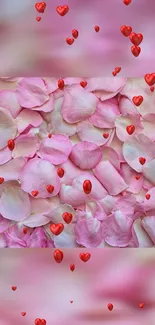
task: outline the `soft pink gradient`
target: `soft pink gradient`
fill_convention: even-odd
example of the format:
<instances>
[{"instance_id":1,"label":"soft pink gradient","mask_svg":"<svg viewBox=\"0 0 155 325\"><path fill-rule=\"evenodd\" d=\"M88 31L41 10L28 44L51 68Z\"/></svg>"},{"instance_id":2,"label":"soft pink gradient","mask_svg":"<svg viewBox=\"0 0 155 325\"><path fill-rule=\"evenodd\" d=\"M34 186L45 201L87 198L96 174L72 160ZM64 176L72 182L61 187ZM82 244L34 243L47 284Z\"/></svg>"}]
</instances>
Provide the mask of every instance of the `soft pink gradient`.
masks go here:
<instances>
[{"instance_id":1,"label":"soft pink gradient","mask_svg":"<svg viewBox=\"0 0 155 325\"><path fill-rule=\"evenodd\" d=\"M74 324L92 324L96 325L101 323L114 325L118 324L131 325L133 324L138 325L153 324L154 320L155 297L154 293L155 281L154 277L155 257L152 249L144 250L134 250L102 249L98 250L94 249L88 250L91 254L91 259L86 263L82 262L79 258L80 249L74 250L69 249L63 250L64 258L60 264L56 263L53 257L54 250L32 250L28 249L21 252L20 250L0 249L0 305L1 325L23 324L25 325L34 324L34 319L38 317L47 320L47 325L56 324L54 325L65 324L71 325ZM107 303L112 303L115 308L110 312L107 307ZM72 273L69 266L74 263L76 269ZM140 309L137 305L144 302L144 308ZM12 291L11 286L17 286L17 291ZM24 311L28 314L24 317L20 314Z\"/></svg>"},{"instance_id":2,"label":"soft pink gradient","mask_svg":"<svg viewBox=\"0 0 155 325\"><path fill-rule=\"evenodd\" d=\"M42 75L51 76L85 76L89 77L96 76L110 76L115 67L121 66L120 76L137 77L141 77L146 73L151 73L154 68L154 62L155 42L154 38L155 30L154 18L155 6L155 0L133 0L129 6L124 5L122 0L92 0L88 1L70 0L63 1L53 0L46 0L47 6L40 22L36 22L36 16L40 16L34 7L36 1L32 0L4 0L0 0L0 40L1 47L0 56L0 76L38 76ZM123 36L119 30L122 25L130 25L135 33L142 33L144 37L141 47L141 53L139 57L134 57L131 52L131 48L132 44L129 39ZM56 11L56 5L69 5L70 9L67 15L63 17L59 16ZM76 28L79 32L79 37L75 41L73 45L69 46L65 41L66 37L72 37L72 30ZM100 25L100 30L97 34L94 30L95 25Z\"/></svg>"},{"instance_id":3,"label":"soft pink gradient","mask_svg":"<svg viewBox=\"0 0 155 325\"><path fill-rule=\"evenodd\" d=\"M84 78L87 84L85 88L81 87L79 78L64 78L65 86L63 90L58 89L58 80L54 78L36 78L20 78L13 80L1 78L0 105L0 247L20 248L33 247L85 247L89 248L110 246L115 247L153 247L155 243L155 178L154 174L155 166L155 116L154 112L155 96L146 83L144 79L106 78ZM132 102L134 96L143 96L143 101L139 107ZM15 144L14 150L10 151L8 144L11 138ZM84 190L84 183L90 183L91 187L90 193ZM60 226L63 231L55 234L53 228ZM71 216L69 223L63 216L67 213ZM131 134L127 129L133 127Z\"/></svg>"}]
</instances>

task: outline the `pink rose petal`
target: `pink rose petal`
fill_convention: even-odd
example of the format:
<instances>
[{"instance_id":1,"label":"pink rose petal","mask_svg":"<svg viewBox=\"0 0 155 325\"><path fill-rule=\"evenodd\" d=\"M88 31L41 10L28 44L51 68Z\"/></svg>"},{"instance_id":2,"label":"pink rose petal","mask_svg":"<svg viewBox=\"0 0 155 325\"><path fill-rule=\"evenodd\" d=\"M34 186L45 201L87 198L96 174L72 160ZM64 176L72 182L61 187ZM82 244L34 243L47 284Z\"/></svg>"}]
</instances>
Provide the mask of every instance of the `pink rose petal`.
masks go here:
<instances>
[{"instance_id":1,"label":"pink rose petal","mask_svg":"<svg viewBox=\"0 0 155 325\"><path fill-rule=\"evenodd\" d=\"M115 120L118 114L119 115L120 113L118 107L118 101L116 98L112 98L103 102L99 101L96 111L89 119L90 122L95 126L99 128L113 128L115 125Z\"/></svg>"},{"instance_id":2,"label":"pink rose petal","mask_svg":"<svg viewBox=\"0 0 155 325\"><path fill-rule=\"evenodd\" d=\"M35 154L38 148L38 138L34 136L26 135L20 135L15 141L15 149L13 151L13 155L12 153L13 158L17 158L21 157L32 158Z\"/></svg>"},{"instance_id":3,"label":"pink rose petal","mask_svg":"<svg viewBox=\"0 0 155 325\"><path fill-rule=\"evenodd\" d=\"M10 139L14 139L16 135L17 131L17 128L15 120L12 117L10 113L6 109L0 108L0 149L2 149L7 146L8 140Z\"/></svg>"},{"instance_id":4,"label":"pink rose petal","mask_svg":"<svg viewBox=\"0 0 155 325\"><path fill-rule=\"evenodd\" d=\"M85 247L89 248L96 247L102 242L102 233L101 224L98 220L94 218L89 218L91 219L84 220L84 219L77 222L75 226L75 234L77 243L84 246Z\"/></svg>"},{"instance_id":5,"label":"pink rose petal","mask_svg":"<svg viewBox=\"0 0 155 325\"><path fill-rule=\"evenodd\" d=\"M100 148L96 145L90 142L84 141L83 142L79 142L79 143L74 145L71 153L70 158L75 165L82 169L91 169L95 167L98 164L102 157L102 152Z\"/></svg>"},{"instance_id":6,"label":"pink rose petal","mask_svg":"<svg viewBox=\"0 0 155 325\"><path fill-rule=\"evenodd\" d=\"M17 99L15 91L11 90L4 90L0 91L0 107L2 107L10 111L12 117L15 118L16 118L20 111L21 111L21 107L18 102Z\"/></svg>"},{"instance_id":7,"label":"pink rose petal","mask_svg":"<svg viewBox=\"0 0 155 325\"><path fill-rule=\"evenodd\" d=\"M42 118L40 114L38 112L29 110L30 109L23 109L19 114L16 119L18 131L21 133L30 125L36 127L38 127L42 122Z\"/></svg>"}]
</instances>

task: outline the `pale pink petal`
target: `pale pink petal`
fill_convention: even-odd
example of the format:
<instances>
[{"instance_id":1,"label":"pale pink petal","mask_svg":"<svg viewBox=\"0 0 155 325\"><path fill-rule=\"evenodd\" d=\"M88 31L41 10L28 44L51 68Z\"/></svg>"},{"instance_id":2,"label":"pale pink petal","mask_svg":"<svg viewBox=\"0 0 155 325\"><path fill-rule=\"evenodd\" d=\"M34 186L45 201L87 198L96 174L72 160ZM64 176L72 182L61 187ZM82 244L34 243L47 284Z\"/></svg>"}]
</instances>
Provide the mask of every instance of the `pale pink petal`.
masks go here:
<instances>
[{"instance_id":1,"label":"pale pink petal","mask_svg":"<svg viewBox=\"0 0 155 325\"><path fill-rule=\"evenodd\" d=\"M150 181L154 186L155 184L155 171L154 173L155 169L155 159L154 159L150 161L144 165L142 171L143 171L143 175L145 176L148 181Z\"/></svg>"},{"instance_id":2,"label":"pale pink petal","mask_svg":"<svg viewBox=\"0 0 155 325\"><path fill-rule=\"evenodd\" d=\"M105 100L112 98L119 92L120 92L123 87L124 87L126 83L126 79L124 78L117 78L105 77L103 78L91 78L87 79L88 84L87 86L87 90L90 91L94 92L98 98L100 98L102 101Z\"/></svg>"},{"instance_id":3,"label":"pale pink petal","mask_svg":"<svg viewBox=\"0 0 155 325\"><path fill-rule=\"evenodd\" d=\"M123 116L122 115L116 118L115 124L116 128L116 134L119 139L123 142L128 141L126 140L131 140L135 135L142 132L143 128L140 120L140 116L136 115L126 114L127 115ZM132 135L129 135L126 129L127 126L131 126L129 125L133 125L135 126L135 130Z\"/></svg>"},{"instance_id":4,"label":"pale pink petal","mask_svg":"<svg viewBox=\"0 0 155 325\"><path fill-rule=\"evenodd\" d=\"M42 119L41 115L37 112L27 109L23 109L19 114L16 119L18 131L21 133L30 125L36 127L40 126L40 123L41 125L43 119Z\"/></svg>"},{"instance_id":5,"label":"pale pink petal","mask_svg":"<svg viewBox=\"0 0 155 325\"><path fill-rule=\"evenodd\" d=\"M118 100L117 98L113 98L103 102L99 101L96 111L89 119L90 122L95 126L99 128L111 128L115 127L115 121L116 117L120 114L118 107Z\"/></svg>"},{"instance_id":6,"label":"pale pink petal","mask_svg":"<svg viewBox=\"0 0 155 325\"><path fill-rule=\"evenodd\" d=\"M118 211L116 210L120 210L123 214L125 216L132 218L133 216L136 203L136 199L135 196L128 193L124 195L119 198L118 199L113 208L113 212Z\"/></svg>"},{"instance_id":7,"label":"pale pink petal","mask_svg":"<svg viewBox=\"0 0 155 325\"><path fill-rule=\"evenodd\" d=\"M110 145L110 147L116 151L119 158L121 162L125 162L125 160L122 152L123 142L119 140L115 132L115 136L114 134L112 141Z\"/></svg>"},{"instance_id":8,"label":"pale pink petal","mask_svg":"<svg viewBox=\"0 0 155 325\"><path fill-rule=\"evenodd\" d=\"M42 105L33 107L32 110L35 111L46 112L50 112L54 110L54 98L52 93L49 97L49 100L47 101Z\"/></svg>"},{"instance_id":9,"label":"pale pink petal","mask_svg":"<svg viewBox=\"0 0 155 325\"><path fill-rule=\"evenodd\" d=\"M7 247L6 239L5 238L5 234L3 233L4 234L0 234L0 248L4 248Z\"/></svg>"},{"instance_id":10,"label":"pale pink petal","mask_svg":"<svg viewBox=\"0 0 155 325\"><path fill-rule=\"evenodd\" d=\"M35 229L31 235L32 236L29 236L26 242L27 242L27 247L32 248L46 248L47 246L47 240L46 235L43 228L41 227L39 227Z\"/></svg>"},{"instance_id":11,"label":"pale pink petal","mask_svg":"<svg viewBox=\"0 0 155 325\"><path fill-rule=\"evenodd\" d=\"M100 146L107 144L107 143L109 140L110 136L112 132L112 129L100 129L93 126L90 122L86 120L87 121L85 121L78 123L77 128L77 133L79 137L82 141L88 141L96 144ZM109 137L108 138L104 138L103 135L104 133L108 133L109 135Z\"/></svg>"},{"instance_id":12,"label":"pale pink petal","mask_svg":"<svg viewBox=\"0 0 155 325\"><path fill-rule=\"evenodd\" d=\"M24 220L22 222L23 225L29 227L33 228L34 227L39 227L44 225L48 223L49 223L50 220L46 217L41 214L37 213L39 214L35 213L37 214L32 214Z\"/></svg>"},{"instance_id":13,"label":"pale pink petal","mask_svg":"<svg viewBox=\"0 0 155 325\"><path fill-rule=\"evenodd\" d=\"M155 245L155 216L146 216L148 217L144 217L141 224L142 224L142 226L148 235L151 239L154 245Z\"/></svg>"},{"instance_id":14,"label":"pale pink petal","mask_svg":"<svg viewBox=\"0 0 155 325\"><path fill-rule=\"evenodd\" d=\"M104 161L108 160L119 172L120 169L120 161L121 163L119 156L116 151L112 148L107 146L103 146L101 147L103 155L102 160Z\"/></svg>"},{"instance_id":15,"label":"pale pink petal","mask_svg":"<svg viewBox=\"0 0 155 325\"><path fill-rule=\"evenodd\" d=\"M117 195L126 189L127 189L128 186L120 175L114 167L109 161L102 161L96 166L97 167L93 170L95 175L106 189L110 195Z\"/></svg>"},{"instance_id":16,"label":"pale pink petal","mask_svg":"<svg viewBox=\"0 0 155 325\"><path fill-rule=\"evenodd\" d=\"M10 226L11 225L11 221L7 219L2 217L2 215L0 215L0 234L7 230Z\"/></svg>"},{"instance_id":17,"label":"pale pink petal","mask_svg":"<svg viewBox=\"0 0 155 325\"><path fill-rule=\"evenodd\" d=\"M63 117L66 122L71 123L76 123L88 118L95 112L98 101L98 100L94 94L90 93L85 90L80 86L76 85L75 85L69 87L64 90L64 98L61 112Z\"/></svg>"},{"instance_id":18,"label":"pale pink petal","mask_svg":"<svg viewBox=\"0 0 155 325\"><path fill-rule=\"evenodd\" d=\"M129 165L131 167L136 171L138 172L142 172L144 166L139 162L139 158L142 157L146 159L146 163L152 160L155 155L155 143L149 139L149 138L142 134L138 134L138 135L124 143L123 148L123 154L126 161Z\"/></svg>"},{"instance_id":19,"label":"pale pink petal","mask_svg":"<svg viewBox=\"0 0 155 325\"><path fill-rule=\"evenodd\" d=\"M44 82L41 78L23 78L19 81L17 90L16 92L18 101L20 105L21 106L25 108L31 108L43 105L47 101L49 100L48 92Z\"/></svg>"},{"instance_id":20,"label":"pale pink petal","mask_svg":"<svg viewBox=\"0 0 155 325\"><path fill-rule=\"evenodd\" d=\"M42 141L38 154L41 158L45 159L55 165L58 165L66 161L71 152L72 148L72 144L69 138L63 135L52 135L52 137L51 138L47 138Z\"/></svg>"},{"instance_id":21,"label":"pale pink petal","mask_svg":"<svg viewBox=\"0 0 155 325\"><path fill-rule=\"evenodd\" d=\"M153 247L153 241L152 243L151 239L147 233L142 226L141 219L136 219L138 220L134 221L133 226L133 240L134 238L135 242L138 242L138 247L141 248L149 247Z\"/></svg>"},{"instance_id":22,"label":"pale pink petal","mask_svg":"<svg viewBox=\"0 0 155 325\"><path fill-rule=\"evenodd\" d=\"M38 142L38 138L36 136L24 135L20 135L15 141L15 147L12 154L13 158L23 157L28 158L32 158L35 154L37 150L39 145Z\"/></svg>"},{"instance_id":23,"label":"pale pink petal","mask_svg":"<svg viewBox=\"0 0 155 325\"><path fill-rule=\"evenodd\" d=\"M62 97L55 100L54 109L51 113L51 116L50 114L51 121L52 133L63 134L69 136L71 136L75 134L76 132L76 124L70 124L66 122L63 118L61 113L61 109L63 101L63 97Z\"/></svg>"},{"instance_id":24,"label":"pale pink petal","mask_svg":"<svg viewBox=\"0 0 155 325\"><path fill-rule=\"evenodd\" d=\"M2 149L7 146L7 143L9 139L14 139L16 135L17 131L17 128L15 120L12 117L10 113L6 109L0 108L0 149Z\"/></svg>"},{"instance_id":25,"label":"pale pink petal","mask_svg":"<svg viewBox=\"0 0 155 325\"><path fill-rule=\"evenodd\" d=\"M37 198L42 198L51 197L57 195L60 190L60 180L57 174L55 166L54 166L49 162L45 160L37 158L33 158L27 162L20 174L21 187L24 191L30 193L30 195L32 191L37 190L38 194ZM48 185L53 185L54 187L54 191L50 194L46 189L47 184Z\"/></svg>"},{"instance_id":26,"label":"pale pink petal","mask_svg":"<svg viewBox=\"0 0 155 325\"><path fill-rule=\"evenodd\" d=\"M70 247L74 248L78 247L78 244L76 242L74 230L74 224L68 224L70 225L65 225L64 228L63 232L58 236L55 236L54 239L54 244L56 248L70 248Z\"/></svg>"},{"instance_id":27,"label":"pale pink petal","mask_svg":"<svg viewBox=\"0 0 155 325\"><path fill-rule=\"evenodd\" d=\"M97 247L102 241L102 233L101 222L94 218L89 219L85 220L84 219L77 222L75 226L75 232L76 240L79 245L83 245L85 247L90 248Z\"/></svg>"},{"instance_id":28,"label":"pale pink petal","mask_svg":"<svg viewBox=\"0 0 155 325\"><path fill-rule=\"evenodd\" d=\"M99 201L99 202L105 211L106 214L109 215L110 215L113 209L113 208L115 205L118 199L118 197L114 197L114 196L107 195L106 197Z\"/></svg>"},{"instance_id":29,"label":"pale pink petal","mask_svg":"<svg viewBox=\"0 0 155 325\"><path fill-rule=\"evenodd\" d=\"M22 224L28 227L38 227L46 224L50 221L46 216L50 211L50 204L48 200L44 199L35 199L31 197L30 196L31 206L31 215L24 220L23 219Z\"/></svg>"},{"instance_id":30,"label":"pale pink petal","mask_svg":"<svg viewBox=\"0 0 155 325\"><path fill-rule=\"evenodd\" d=\"M102 157L102 153L101 149L97 145L90 142L84 141L83 142L79 142L79 143L74 145L71 153L70 158L75 165L82 169L91 169L95 167L98 164Z\"/></svg>"},{"instance_id":31,"label":"pale pink petal","mask_svg":"<svg viewBox=\"0 0 155 325\"><path fill-rule=\"evenodd\" d=\"M77 167L72 163L70 159L69 159L58 167L62 168L64 170L64 174L63 178L60 178L60 180L61 184L70 185L72 185L73 180L77 177L85 173L86 172Z\"/></svg>"},{"instance_id":32,"label":"pale pink petal","mask_svg":"<svg viewBox=\"0 0 155 325\"><path fill-rule=\"evenodd\" d=\"M21 228L16 225L18 224L11 226L4 234L7 247L12 248L26 248L27 246L26 241L25 239L29 236L28 234L24 235L24 234L21 229Z\"/></svg>"},{"instance_id":33,"label":"pale pink petal","mask_svg":"<svg viewBox=\"0 0 155 325\"><path fill-rule=\"evenodd\" d=\"M85 203L86 199L86 197L85 193L72 186L68 185L61 185L61 189L59 195L60 195L60 199L61 203L65 203L70 205L74 208L77 208Z\"/></svg>"},{"instance_id":34,"label":"pale pink petal","mask_svg":"<svg viewBox=\"0 0 155 325\"><path fill-rule=\"evenodd\" d=\"M1 215L7 219L15 221L21 221L23 220L30 215L31 211L31 205L30 200L28 194L23 191L20 187L16 186L10 186L5 188L4 187L0 201L0 211Z\"/></svg>"},{"instance_id":35,"label":"pale pink petal","mask_svg":"<svg viewBox=\"0 0 155 325\"><path fill-rule=\"evenodd\" d=\"M88 201L86 205L86 211L90 212L93 217L100 221L103 221L107 216L107 215L103 207L99 202L95 201Z\"/></svg>"},{"instance_id":36,"label":"pale pink petal","mask_svg":"<svg viewBox=\"0 0 155 325\"><path fill-rule=\"evenodd\" d=\"M5 149L0 150L0 165L2 165L6 163L10 160L11 160L12 156L12 152L10 151L8 147L3 148Z\"/></svg>"},{"instance_id":37,"label":"pale pink petal","mask_svg":"<svg viewBox=\"0 0 155 325\"><path fill-rule=\"evenodd\" d=\"M86 200L88 197L90 201L90 199L96 200L100 200L106 196L107 195L107 191L106 190L101 184L96 177L89 173L86 173L78 177L73 180L72 186L77 189L82 193L84 193ZM92 185L92 189L90 193L91 194L85 194L83 190L83 184L85 180L90 180L90 181Z\"/></svg>"},{"instance_id":38,"label":"pale pink petal","mask_svg":"<svg viewBox=\"0 0 155 325\"><path fill-rule=\"evenodd\" d=\"M131 232L132 224L132 220L126 216L120 211L116 211L116 212L112 214L113 215L107 217L107 219L102 222L102 235L105 241L110 245L116 247L126 247L129 243L132 237L132 230Z\"/></svg>"},{"instance_id":39,"label":"pale pink petal","mask_svg":"<svg viewBox=\"0 0 155 325\"><path fill-rule=\"evenodd\" d=\"M26 163L27 161L26 159L21 157L22 158L19 158L13 159L4 164L0 166L0 177L3 177L5 181L12 180L18 180L20 176L20 173L22 169Z\"/></svg>"},{"instance_id":40,"label":"pale pink petal","mask_svg":"<svg viewBox=\"0 0 155 325\"><path fill-rule=\"evenodd\" d=\"M46 87L48 91L49 95L50 94L54 92L58 89L58 79L54 78L43 78L46 85Z\"/></svg>"},{"instance_id":41,"label":"pale pink petal","mask_svg":"<svg viewBox=\"0 0 155 325\"><path fill-rule=\"evenodd\" d=\"M128 192L135 193L133 194L139 193L142 188L144 182L144 178L143 175L139 175L126 163L122 163L124 164L121 164L121 175L126 183L127 183L129 187L127 188ZM136 176L138 175L139 177L139 179L137 181Z\"/></svg>"},{"instance_id":42,"label":"pale pink petal","mask_svg":"<svg viewBox=\"0 0 155 325\"><path fill-rule=\"evenodd\" d=\"M4 90L0 91L0 107L2 107L8 109L11 114L13 118L16 118L19 113L21 109L21 107L17 101L16 92L12 90Z\"/></svg>"},{"instance_id":43,"label":"pale pink petal","mask_svg":"<svg viewBox=\"0 0 155 325\"><path fill-rule=\"evenodd\" d=\"M145 195L150 194L150 197L148 201L146 198L145 196L144 198L144 203L143 201L144 210L147 211L155 209L155 187L153 187L146 193L147 194Z\"/></svg>"},{"instance_id":44,"label":"pale pink petal","mask_svg":"<svg viewBox=\"0 0 155 325\"><path fill-rule=\"evenodd\" d=\"M119 104L119 108L120 112L122 115L131 114L139 114L139 113L136 106L133 103L128 97L124 96L121 96L120 94Z\"/></svg>"},{"instance_id":45,"label":"pale pink petal","mask_svg":"<svg viewBox=\"0 0 155 325\"><path fill-rule=\"evenodd\" d=\"M155 114L148 114L144 116L143 117L142 123L143 129L143 134L147 136L152 140L155 141L155 131L154 133L155 127Z\"/></svg>"},{"instance_id":46,"label":"pale pink petal","mask_svg":"<svg viewBox=\"0 0 155 325\"><path fill-rule=\"evenodd\" d=\"M47 199L41 199L30 197L31 205L31 213L33 214L37 214L42 213L40 214L46 215L50 212L51 208L51 205L49 200ZM54 199L53 197L52 200Z\"/></svg>"},{"instance_id":47,"label":"pale pink petal","mask_svg":"<svg viewBox=\"0 0 155 325\"><path fill-rule=\"evenodd\" d=\"M52 211L51 211L47 214L45 215L54 223L64 223L65 225L65 222L62 216L63 216L63 213L67 212L72 214L73 217L71 223L72 221L72 223L76 221L75 215L76 213L72 206L68 204L58 204L60 205L52 209Z\"/></svg>"}]
</instances>

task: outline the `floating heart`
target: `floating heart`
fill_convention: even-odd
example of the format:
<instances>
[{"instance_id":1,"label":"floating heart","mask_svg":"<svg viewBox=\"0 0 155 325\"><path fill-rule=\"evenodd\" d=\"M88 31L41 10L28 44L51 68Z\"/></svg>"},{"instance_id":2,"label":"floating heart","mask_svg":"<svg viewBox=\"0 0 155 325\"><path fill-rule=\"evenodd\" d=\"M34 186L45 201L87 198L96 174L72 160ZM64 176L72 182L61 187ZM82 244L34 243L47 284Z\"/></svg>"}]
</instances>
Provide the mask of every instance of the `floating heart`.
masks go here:
<instances>
[{"instance_id":1,"label":"floating heart","mask_svg":"<svg viewBox=\"0 0 155 325\"><path fill-rule=\"evenodd\" d=\"M99 26L95 26L94 29L96 32L99 32L100 28Z\"/></svg>"},{"instance_id":2,"label":"floating heart","mask_svg":"<svg viewBox=\"0 0 155 325\"><path fill-rule=\"evenodd\" d=\"M54 258L57 263L61 263L63 259L64 254L63 253L61 250L58 249L54 251Z\"/></svg>"},{"instance_id":3,"label":"floating heart","mask_svg":"<svg viewBox=\"0 0 155 325\"><path fill-rule=\"evenodd\" d=\"M131 135L133 134L135 130L135 126L134 125L130 125L126 127L126 130L130 136Z\"/></svg>"},{"instance_id":4,"label":"floating heart","mask_svg":"<svg viewBox=\"0 0 155 325\"><path fill-rule=\"evenodd\" d=\"M26 312L21 312L21 315L24 316L26 315Z\"/></svg>"},{"instance_id":5,"label":"floating heart","mask_svg":"<svg viewBox=\"0 0 155 325\"><path fill-rule=\"evenodd\" d=\"M132 99L133 103L137 106L140 106L141 105L143 101L143 97L141 96L134 96Z\"/></svg>"},{"instance_id":6,"label":"floating heart","mask_svg":"<svg viewBox=\"0 0 155 325\"><path fill-rule=\"evenodd\" d=\"M133 32L132 32L129 37L132 43L136 46L140 45L140 43L141 43L143 39L143 35L141 34L137 34Z\"/></svg>"},{"instance_id":7,"label":"floating heart","mask_svg":"<svg viewBox=\"0 0 155 325\"><path fill-rule=\"evenodd\" d=\"M87 82L85 81L81 81L80 84L84 89L87 85Z\"/></svg>"},{"instance_id":8,"label":"floating heart","mask_svg":"<svg viewBox=\"0 0 155 325\"><path fill-rule=\"evenodd\" d=\"M136 57L138 57L141 51L141 48L138 46L132 46L131 49L132 54Z\"/></svg>"},{"instance_id":9,"label":"floating heart","mask_svg":"<svg viewBox=\"0 0 155 325\"><path fill-rule=\"evenodd\" d=\"M11 287L13 291L16 291L17 287L18 286L13 286Z\"/></svg>"},{"instance_id":10,"label":"floating heart","mask_svg":"<svg viewBox=\"0 0 155 325\"><path fill-rule=\"evenodd\" d=\"M65 222L68 224L72 221L73 215L71 213L65 212L64 212L62 216Z\"/></svg>"},{"instance_id":11,"label":"floating heart","mask_svg":"<svg viewBox=\"0 0 155 325\"><path fill-rule=\"evenodd\" d=\"M85 193L86 194L90 194L90 193L92 189L92 185L90 181L91 180L85 180L83 183L83 189Z\"/></svg>"},{"instance_id":12,"label":"floating heart","mask_svg":"<svg viewBox=\"0 0 155 325\"><path fill-rule=\"evenodd\" d=\"M146 82L149 86L153 86L155 82L155 73L150 73L152 74L146 74L144 77L144 78Z\"/></svg>"},{"instance_id":13,"label":"floating heart","mask_svg":"<svg viewBox=\"0 0 155 325\"><path fill-rule=\"evenodd\" d=\"M64 88L64 84L65 84L63 79L59 79L58 82L58 88L61 90L65 89Z\"/></svg>"},{"instance_id":14,"label":"floating heart","mask_svg":"<svg viewBox=\"0 0 155 325\"><path fill-rule=\"evenodd\" d=\"M68 13L69 9L68 5L63 5L65 6L57 6L56 9L57 13L61 16L64 16Z\"/></svg>"},{"instance_id":15,"label":"floating heart","mask_svg":"<svg viewBox=\"0 0 155 325\"><path fill-rule=\"evenodd\" d=\"M139 160L140 164L143 165L145 164L146 160L144 157L140 157Z\"/></svg>"},{"instance_id":16,"label":"floating heart","mask_svg":"<svg viewBox=\"0 0 155 325\"><path fill-rule=\"evenodd\" d=\"M123 27L122 25L120 29L122 34L126 37L127 37L131 34L132 30L133 29L129 26L123 25Z\"/></svg>"},{"instance_id":17,"label":"floating heart","mask_svg":"<svg viewBox=\"0 0 155 325\"><path fill-rule=\"evenodd\" d=\"M50 225L50 229L53 234L57 236L58 235L63 231L64 227L65 226L61 223L57 223L59 224L52 224Z\"/></svg>"},{"instance_id":18,"label":"floating heart","mask_svg":"<svg viewBox=\"0 0 155 325\"><path fill-rule=\"evenodd\" d=\"M74 38L66 38L66 40L67 44L72 45L74 42Z\"/></svg>"},{"instance_id":19,"label":"floating heart","mask_svg":"<svg viewBox=\"0 0 155 325\"><path fill-rule=\"evenodd\" d=\"M46 3L44 2L37 2L35 5L36 10L40 13L44 13L46 7Z\"/></svg>"},{"instance_id":20,"label":"floating heart","mask_svg":"<svg viewBox=\"0 0 155 325\"><path fill-rule=\"evenodd\" d=\"M36 20L39 22L41 19L41 17L39 16L35 18L37 19Z\"/></svg>"},{"instance_id":21,"label":"floating heart","mask_svg":"<svg viewBox=\"0 0 155 325\"><path fill-rule=\"evenodd\" d=\"M46 186L46 191L47 189L48 193L52 194L54 190L54 186L49 184L49 185Z\"/></svg>"},{"instance_id":22,"label":"floating heart","mask_svg":"<svg viewBox=\"0 0 155 325\"><path fill-rule=\"evenodd\" d=\"M1 185L4 181L4 178L2 177L0 177L0 183Z\"/></svg>"},{"instance_id":23,"label":"floating heart","mask_svg":"<svg viewBox=\"0 0 155 325\"><path fill-rule=\"evenodd\" d=\"M123 2L125 5L129 5L130 4L132 0L123 0Z\"/></svg>"},{"instance_id":24,"label":"floating heart","mask_svg":"<svg viewBox=\"0 0 155 325\"><path fill-rule=\"evenodd\" d=\"M38 191L36 190L34 190L31 192L32 196L36 197L38 195Z\"/></svg>"},{"instance_id":25,"label":"floating heart","mask_svg":"<svg viewBox=\"0 0 155 325\"><path fill-rule=\"evenodd\" d=\"M110 311L114 310L113 309L113 304L109 303L107 306Z\"/></svg>"},{"instance_id":26,"label":"floating heart","mask_svg":"<svg viewBox=\"0 0 155 325\"><path fill-rule=\"evenodd\" d=\"M86 262L90 259L91 255L90 253L80 253L80 259L84 262Z\"/></svg>"},{"instance_id":27,"label":"floating heart","mask_svg":"<svg viewBox=\"0 0 155 325\"><path fill-rule=\"evenodd\" d=\"M72 29L72 36L76 39L77 39L79 34L78 30L74 29L73 31Z\"/></svg>"},{"instance_id":28,"label":"floating heart","mask_svg":"<svg viewBox=\"0 0 155 325\"><path fill-rule=\"evenodd\" d=\"M70 265L70 270L73 272L75 269L75 265L73 264Z\"/></svg>"}]
</instances>

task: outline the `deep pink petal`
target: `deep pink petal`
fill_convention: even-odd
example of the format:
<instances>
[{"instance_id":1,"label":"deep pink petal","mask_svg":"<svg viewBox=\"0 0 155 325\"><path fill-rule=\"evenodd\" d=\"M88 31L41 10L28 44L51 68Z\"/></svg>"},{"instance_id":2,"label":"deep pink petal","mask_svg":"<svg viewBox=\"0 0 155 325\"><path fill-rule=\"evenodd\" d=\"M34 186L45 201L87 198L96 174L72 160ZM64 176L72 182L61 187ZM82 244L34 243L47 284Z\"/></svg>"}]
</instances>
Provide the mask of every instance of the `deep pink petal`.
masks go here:
<instances>
[{"instance_id":1,"label":"deep pink petal","mask_svg":"<svg viewBox=\"0 0 155 325\"><path fill-rule=\"evenodd\" d=\"M100 148L96 145L90 142L84 141L83 142L79 142L79 143L74 145L71 153L70 158L75 165L82 169L91 169L95 167L98 164L102 157L102 152Z\"/></svg>"},{"instance_id":2,"label":"deep pink petal","mask_svg":"<svg viewBox=\"0 0 155 325\"><path fill-rule=\"evenodd\" d=\"M115 127L115 122L116 118L120 113L118 107L118 101L116 98L112 98L103 102L99 101L96 111L89 119L90 122L95 126L101 128L111 128Z\"/></svg>"}]
</instances>

